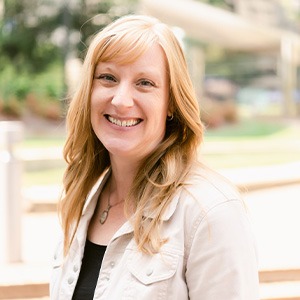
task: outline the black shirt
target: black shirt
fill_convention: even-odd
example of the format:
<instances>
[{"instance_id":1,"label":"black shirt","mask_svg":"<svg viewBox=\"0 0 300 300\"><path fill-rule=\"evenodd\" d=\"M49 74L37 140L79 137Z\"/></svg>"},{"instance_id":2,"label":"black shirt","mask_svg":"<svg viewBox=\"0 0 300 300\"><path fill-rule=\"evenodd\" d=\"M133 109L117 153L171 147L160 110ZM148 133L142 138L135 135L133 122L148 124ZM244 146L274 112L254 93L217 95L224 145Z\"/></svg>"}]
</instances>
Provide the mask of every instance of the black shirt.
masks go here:
<instances>
[{"instance_id":1,"label":"black shirt","mask_svg":"<svg viewBox=\"0 0 300 300\"><path fill-rule=\"evenodd\" d=\"M106 251L106 246L99 245L93 243L88 240L86 240L83 259L81 268L78 280L73 295L72 300L92 300L93 298L101 266L105 251Z\"/></svg>"}]
</instances>

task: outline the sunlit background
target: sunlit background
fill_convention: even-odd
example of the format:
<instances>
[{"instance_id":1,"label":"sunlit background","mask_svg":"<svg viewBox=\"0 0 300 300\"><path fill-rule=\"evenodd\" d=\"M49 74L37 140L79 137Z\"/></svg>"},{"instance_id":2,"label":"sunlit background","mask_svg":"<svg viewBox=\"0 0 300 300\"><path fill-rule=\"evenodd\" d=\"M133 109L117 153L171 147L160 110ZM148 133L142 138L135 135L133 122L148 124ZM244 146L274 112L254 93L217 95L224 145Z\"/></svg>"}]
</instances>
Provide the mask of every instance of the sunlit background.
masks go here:
<instances>
[{"instance_id":1,"label":"sunlit background","mask_svg":"<svg viewBox=\"0 0 300 300\"><path fill-rule=\"evenodd\" d=\"M62 180L65 164L62 158L62 150L65 137L65 124L64 119L68 102L77 84L77 79L87 47L93 34L112 21L125 14L150 14L170 25L183 46L201 109L201 117L207 128L199 155L204 162L230 179L240 190L247 206L257 244L260 274L261 299L300 299L300 77L300 0L76 0L0 0L0 223L0 299L48 299L48 283L52 256L58 236L59 228L56 206L62 187Z\"/></svg>"}]
</instances>

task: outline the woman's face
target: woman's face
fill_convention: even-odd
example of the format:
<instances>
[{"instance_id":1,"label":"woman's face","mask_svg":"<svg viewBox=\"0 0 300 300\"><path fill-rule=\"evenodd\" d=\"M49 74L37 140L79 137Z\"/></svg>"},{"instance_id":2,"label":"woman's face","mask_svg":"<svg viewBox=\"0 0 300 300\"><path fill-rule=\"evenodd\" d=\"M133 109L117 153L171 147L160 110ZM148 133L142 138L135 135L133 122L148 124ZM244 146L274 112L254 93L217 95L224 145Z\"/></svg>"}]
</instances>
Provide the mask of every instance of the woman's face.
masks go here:
<instances>
[{"instance_id":1,"label":"woman's face","mask_svg":"<svg viewBox=\"0 0 300 300\"><path fill-rule=\"evenodd\" d=\"M98 138L109 152L111 157L127 159L131 161L139 161L154 150L163 139L165 134L169 100L169 83L165 56L162 48L158 45L154 45L148 50L137 60L130 64L119 64L113 61L107 62L101 62L96 66L92 88L91 101L91 121L93 129Z\"/></svg>"}]
</instances>

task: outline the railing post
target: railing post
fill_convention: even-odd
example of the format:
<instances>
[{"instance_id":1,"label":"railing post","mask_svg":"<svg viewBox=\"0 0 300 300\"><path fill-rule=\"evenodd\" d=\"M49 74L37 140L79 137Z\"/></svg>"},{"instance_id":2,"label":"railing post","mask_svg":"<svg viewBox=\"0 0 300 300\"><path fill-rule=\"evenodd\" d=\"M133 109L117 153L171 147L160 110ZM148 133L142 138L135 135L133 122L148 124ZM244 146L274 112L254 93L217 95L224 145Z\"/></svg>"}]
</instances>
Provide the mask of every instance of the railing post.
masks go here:
<instances>
[{"instance_id":1,"label":"railing post","mask_svg":"<svg viewBox=\"0 0 300 300\"><path fill-rule=\"evenodd\" d=\"M17 144L21 142L23 138L23 124L19 121L1 121L0 124L0 262L7 263L20 262L22 258L21 251L21 233L22 211L21 187L22 173L22 163L17 154Z\"/></svg>"}]
</instances>

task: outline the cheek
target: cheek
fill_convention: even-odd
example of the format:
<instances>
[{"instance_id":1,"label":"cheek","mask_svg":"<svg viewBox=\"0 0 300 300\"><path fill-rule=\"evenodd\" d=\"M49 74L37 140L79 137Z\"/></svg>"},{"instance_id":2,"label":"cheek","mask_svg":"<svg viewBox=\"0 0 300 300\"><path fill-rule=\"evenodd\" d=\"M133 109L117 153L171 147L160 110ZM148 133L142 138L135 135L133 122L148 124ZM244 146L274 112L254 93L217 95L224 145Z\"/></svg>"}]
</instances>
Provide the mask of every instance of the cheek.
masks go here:
<instances>
[{"instance_id":1,"label":"cheek","mask_svg":"<svg viewBox=\"0 0 300 300\"><path fill-rule=\"evenodd\" d=\"M153 123L152 124L153 131L160 135L164 135L166 127L166 123L168 106L166 104L160 103L156 103L158 104L151 106L153 107L151 111Z\"/></svg>"},{"instance_id":2,"label":"cheek","mask_svg":"<svg viewBox=\"0 0 300 300\"><path fill-rule=\"evenodd\" d=\"M90 115L91 113L91 119L92 125L93 123L96 119L97 111L98 111L96 102L94 98L92 97L91 96L91 101L90 105L91 109Z\"/></svg>"},{"instance_id":3,"label":"cheek","mask_svg":"<svg viewBox=\"0 0 300 300\"><path fill-rule=\"evenodd\" d=\"M99 93L92 92L90 103L91 113L90 111L91 122L93 127L98 124L98 123L100 119L100 114L102 110L101 108L102 106L103 101L102 100L99 96Z\"/></svg>"},{"instance_id":4,"label":"cheek","mask_svg":"<svg viewBox=\"0 0 300 300\"><path fill-rule=\"evenodd\" d=\"M157 102L156 105L154 105L155 110L154 113L156 116L157 121L159 121L161 125L161 123L165 123L166 121L168 110L168 98L164 95L159 98L161 100Z\"/></svg>"},{"instance_id":5,"label":"cheek","mask_svg":"<svg viewBox=\"0 0 300 300\"><path fill-rule=\"evenodd\" d=\"M91 113L92 115L95 110L95 105L96 107L95 102L93 97L91 97L90 105L91 109Z\"/></svg>"},{"instance_id":6,"label":"cheek","mask_svg":"<svg viewBox=\"0 0 300 300\"><path fill-rule=\"evenodd\" d=\"M98 113L99 113L99 111L103 106L105 102L105 98L106 100L108 97L108 95L107 95L98 89L94 90L93 89L91 96L91 101L90 103L91 107L91 111L92 115Z\"/></svg>"}]
</instances>

